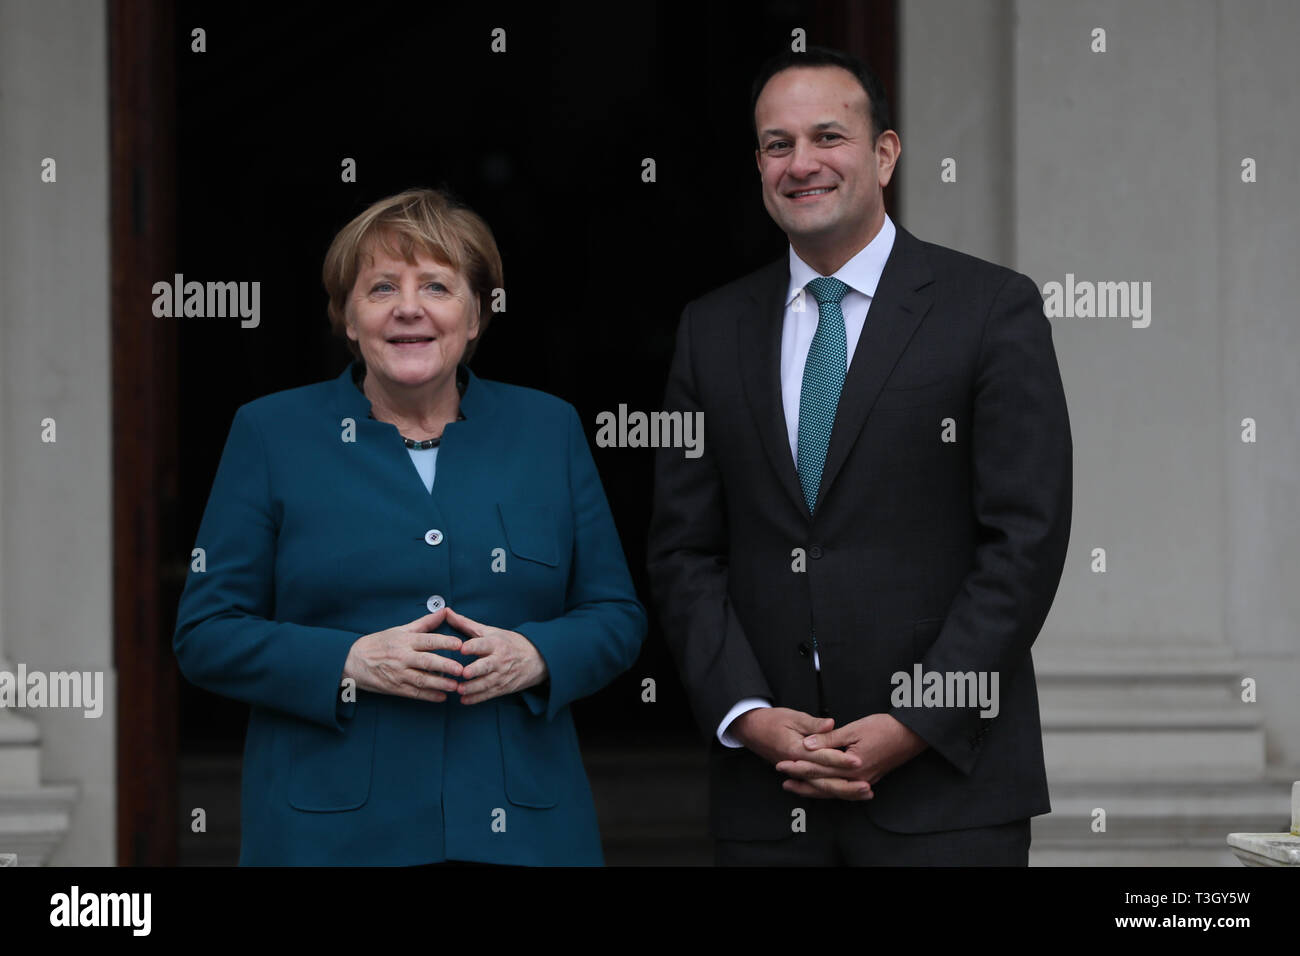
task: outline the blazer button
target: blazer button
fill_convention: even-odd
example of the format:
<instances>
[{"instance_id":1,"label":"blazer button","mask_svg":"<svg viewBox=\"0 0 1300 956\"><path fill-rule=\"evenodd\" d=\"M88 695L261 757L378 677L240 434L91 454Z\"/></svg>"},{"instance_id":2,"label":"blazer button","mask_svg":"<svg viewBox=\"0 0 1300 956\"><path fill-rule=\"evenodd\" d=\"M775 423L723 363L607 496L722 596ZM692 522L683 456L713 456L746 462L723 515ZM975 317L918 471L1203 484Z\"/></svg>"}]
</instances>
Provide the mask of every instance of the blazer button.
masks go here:
<instances>
[{"instance_id":1,"label":"blazer button","mask_svg":"<svg viewBox=\"0 0 1300 956\"><path fill-rule=\"evenodd\" d=\"M436 612L444 608L446 605L445 599L440 595L435 594L429 597L426 603L427 608L431 612Z\"/></svg>"},{"instance_id":2,"label":"blazer button","mask_svg":"<svg viewBox=\"0 0 1300 956\"><path fill-rule=\"evenodd\" d=\"M424 537L425 542L432 546L436 546L440 544L444 536L440 530L435 528L427 531Z\"/></svg>"},{"instance_id":3,"label":"blazer button","mask_svg":"<svg viewBox=\"0 0 1300 956\"><path fill-rule=\"evenodd\" d=\"M817 545L812 545L808 552L810 557L814 559L818 559L822 558L824 553L822 547Z\"/></svg>"},{"instance_id":4,"label":"blazer button","mask_svg":"<svg viewBox=\"0 0 1300 956\"><path fill-rule=\"evenodd\" d=\"M806 642L801 642L798 646L798 651L801 656L806 657L810 656L811 650L809 646Z\"/></svg>"}]
</instances>

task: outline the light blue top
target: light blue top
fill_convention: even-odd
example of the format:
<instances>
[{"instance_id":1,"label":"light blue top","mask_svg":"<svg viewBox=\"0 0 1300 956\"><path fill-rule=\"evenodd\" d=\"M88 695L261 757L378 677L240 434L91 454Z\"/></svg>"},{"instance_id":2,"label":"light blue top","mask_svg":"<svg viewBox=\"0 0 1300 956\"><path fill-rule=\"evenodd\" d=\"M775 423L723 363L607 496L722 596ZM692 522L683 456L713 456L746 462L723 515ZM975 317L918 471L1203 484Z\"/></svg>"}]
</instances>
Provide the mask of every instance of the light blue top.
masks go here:
<instances>
[{"instance_id":1,"label":"light blue top","mask_svg":"<svg viewBox=\"0 0 1300 956\"><path fill-rule=\"evenodd\" d=\"M407 450L427 489L432 493L433 484L435 479L437 454L440 449L436 446L428 449L407 448Z\"/></svg>"}]
</instances>

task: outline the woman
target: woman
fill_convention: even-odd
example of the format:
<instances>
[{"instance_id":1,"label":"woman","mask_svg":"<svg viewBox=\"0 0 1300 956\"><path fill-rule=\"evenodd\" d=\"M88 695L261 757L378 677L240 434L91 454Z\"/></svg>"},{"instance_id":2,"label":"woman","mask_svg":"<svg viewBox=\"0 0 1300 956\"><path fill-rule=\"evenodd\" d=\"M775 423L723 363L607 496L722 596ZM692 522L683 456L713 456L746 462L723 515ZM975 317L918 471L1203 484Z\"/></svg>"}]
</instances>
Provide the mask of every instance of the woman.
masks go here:
<instances>
[{"instance_id":1,"label":"woman","mask_svg":"<svg viewBox=\"0 0 1300 956\"><path fill-rule=\"evenodd\" d=\"M603 864L596 818L568 705L627 670L637 656L646 625L580 421L571 405L545 393L480 379L465 366L490 319L493 292L502 285L500 258L490 230L477 215L435 190L412 190L375 203L335 236L322 270L332 324L356 359L335 380L274 393L237 409L198 534L206 568L191 570L181 599L174 645L181 670L195 684L251 704L243 773L241 864L421 864L445 860L530 865Z\"/></svg>"}]
</instances>

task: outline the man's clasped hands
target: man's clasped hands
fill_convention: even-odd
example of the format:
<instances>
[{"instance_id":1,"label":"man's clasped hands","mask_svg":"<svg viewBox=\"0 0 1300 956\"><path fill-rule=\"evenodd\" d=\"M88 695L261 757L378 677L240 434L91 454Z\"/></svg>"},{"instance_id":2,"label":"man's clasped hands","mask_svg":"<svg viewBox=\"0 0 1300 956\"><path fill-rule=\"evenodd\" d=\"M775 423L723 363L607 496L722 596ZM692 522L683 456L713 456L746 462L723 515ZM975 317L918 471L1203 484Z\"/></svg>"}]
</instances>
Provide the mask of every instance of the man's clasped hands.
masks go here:
<instances>
[{"instance_id":1,"label":"man's clasped hands","mask_svg":"<svg viewBox=\"0 0 1300 956\"><path fill-rule=\"evenodd\" d=\"M888 713L874 713L836 728L831 717L818 718L802 711L778 707L750 709L732 722L727 732L787 776L782 788L799 795L821 799L868 800L874 798L873 785L886 774L927 748L923 739Z\"/></svg>"}]
</instances>

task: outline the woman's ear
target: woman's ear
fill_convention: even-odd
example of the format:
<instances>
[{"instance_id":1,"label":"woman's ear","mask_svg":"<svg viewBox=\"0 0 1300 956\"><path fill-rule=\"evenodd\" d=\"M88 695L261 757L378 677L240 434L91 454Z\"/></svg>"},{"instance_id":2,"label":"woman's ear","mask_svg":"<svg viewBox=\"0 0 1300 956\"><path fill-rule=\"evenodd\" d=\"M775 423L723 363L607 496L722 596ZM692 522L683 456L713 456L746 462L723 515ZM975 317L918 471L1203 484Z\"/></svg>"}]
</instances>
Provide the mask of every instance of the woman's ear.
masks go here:
<instances>
[{"instance_id":1,"label":"woman's ear","mask_svg":"<svg viewBox=\"0 0 1300 956\"><path fill-rule=\"evenodd\" d=\"M355 326L355 320L352 313L350 296L341 309L342 321L347 338L355 342L358 338Z\"/></svg>"},{"instance_id":2,"label":"woman's ear","mask_svg":"<svg viewBox=\"0 0 1300 956\"><path fill-rule=\"evenodd\" d=\"M471 306L472 310L468 328L467 339L472 340L477 338L481 327L481 316L479 308L479 298L477 292L471 292Z\"/></svg>"}]
</instances>

